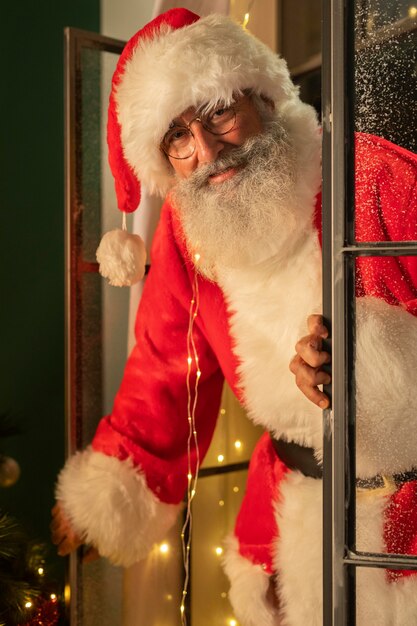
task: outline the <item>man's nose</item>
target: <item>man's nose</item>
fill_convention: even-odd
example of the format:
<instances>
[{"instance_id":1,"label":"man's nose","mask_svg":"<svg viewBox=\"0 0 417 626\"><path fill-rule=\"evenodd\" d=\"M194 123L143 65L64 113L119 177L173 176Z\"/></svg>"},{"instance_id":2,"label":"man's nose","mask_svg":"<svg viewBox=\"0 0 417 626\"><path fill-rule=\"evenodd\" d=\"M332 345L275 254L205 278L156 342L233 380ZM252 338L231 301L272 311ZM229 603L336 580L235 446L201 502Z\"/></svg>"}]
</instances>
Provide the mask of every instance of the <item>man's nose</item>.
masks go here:
<instances>
[{"instance_id":1,"label":"man's nose","mask_svg":"<svg viewBox=\"0 0 417 626\"><path fill-rule=\"evenodd\" d=\"M199 120L194 120L192 123L192 131L194 136L195 146L195 153L198 159L200 165L214 162L225 145L222 140L222 136L212 134L211 132L204 128L204 127Z\"/></svg>"}]
</instances>

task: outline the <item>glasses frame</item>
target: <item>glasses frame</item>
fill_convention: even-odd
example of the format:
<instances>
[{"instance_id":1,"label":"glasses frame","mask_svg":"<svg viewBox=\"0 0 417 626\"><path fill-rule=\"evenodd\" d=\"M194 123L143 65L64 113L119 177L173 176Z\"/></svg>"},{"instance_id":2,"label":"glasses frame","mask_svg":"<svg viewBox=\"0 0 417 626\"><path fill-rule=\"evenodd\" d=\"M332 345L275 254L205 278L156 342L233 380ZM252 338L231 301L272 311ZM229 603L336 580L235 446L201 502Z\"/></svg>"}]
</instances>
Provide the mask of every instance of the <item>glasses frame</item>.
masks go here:
<instances>
[{"instance_id":1,"label":"glasses frame","mask_svg":"<svg viewBox=\"0 0 417 626\"><path fill-rule=\"evenodd\" d=\"M187 131L195 140L195 136L191 128L192 124L197 121L200 122L203 128L215 136L223 136L231 132L235 128L237 116L236 108L235 103L224 108L232 109L233 114L233 122L231 127L227 131L219 133L215 132L207 126L204 120L204 116L200 114L191 119L187 124L175 125L178 129L183 129ZM160 145L160 148L167 157L172 158L176 160L184 160L190 158L194 154L196 147L194 140L193 151L188 155L184 157L179 157L171 155L167 150L164 144L166 133Z\"/></svg>"}]
</instances>

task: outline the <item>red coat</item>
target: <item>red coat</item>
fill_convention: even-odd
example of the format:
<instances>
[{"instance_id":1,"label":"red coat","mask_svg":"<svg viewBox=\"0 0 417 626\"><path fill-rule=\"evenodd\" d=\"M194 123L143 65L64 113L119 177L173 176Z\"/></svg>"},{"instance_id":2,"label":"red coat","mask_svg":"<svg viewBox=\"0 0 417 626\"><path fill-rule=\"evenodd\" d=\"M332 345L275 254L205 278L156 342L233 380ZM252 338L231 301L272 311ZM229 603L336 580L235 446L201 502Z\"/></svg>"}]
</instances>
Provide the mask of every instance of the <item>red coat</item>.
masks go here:
<instances>
[{"instance_id":1,"label":"red coat","mask_svg":"<svg viewBox=\"0 0 417 626\"><path fill-rule=\"evenodd\" d=\"M186 382L187 364L186 343L194 268L187 254L179 222L169 204L165 204L152 248L152 264L139 308L135 327L137 343L128 360L120 389L116 397L112 413L100 422L92 446L94 451L122 461L130 459L145 479L147 487L159 502L171 505L181 503L187 484L187 439L188 435ZM356 144L356 232L358 241L417 240L417 157L381 139L360 134ZM196 418L200 455L206 454L215 427L224 376L244 406L252 403L242 373L243 356L239 347L238 326L234 327L232 319L236 308L232 297L217 285L198 276L200 307L195 323L195 339L201 373ZM276 557L281 483L289 472L277 456L267 433L261 439L252 456L246 494L237 520L235 532L239 555L268 572L280 571L283 566ZM413 340L417 337L417 257L360 257L357 262L356 296L366 303L375 301L380 302L395 316L402 308L412 314L400 317L406 333L410 324ZM393 495L386 512L385 543L389 551L416 553L417 529L417 492L415 482L407 484ZM374 465L365 466L364 475L386 470L390 473L408 468L414 448L403 456L407 467L397 467L395 456L383 467L377 452ZM319 237L320 201L318 196L315 223L311 229L310 242L313 250ZM302 263L320 265L317 257L304 259ZM394 529L404 525L408 530L400 535ZM378 429L379 418L369 420ZM279 370L270 375L281 377ZM416 430L416 418L410 429ZM252 413L257 420L255 403ZM401 436L407 446L407 435Z\"/></svg>"}]
</instances>

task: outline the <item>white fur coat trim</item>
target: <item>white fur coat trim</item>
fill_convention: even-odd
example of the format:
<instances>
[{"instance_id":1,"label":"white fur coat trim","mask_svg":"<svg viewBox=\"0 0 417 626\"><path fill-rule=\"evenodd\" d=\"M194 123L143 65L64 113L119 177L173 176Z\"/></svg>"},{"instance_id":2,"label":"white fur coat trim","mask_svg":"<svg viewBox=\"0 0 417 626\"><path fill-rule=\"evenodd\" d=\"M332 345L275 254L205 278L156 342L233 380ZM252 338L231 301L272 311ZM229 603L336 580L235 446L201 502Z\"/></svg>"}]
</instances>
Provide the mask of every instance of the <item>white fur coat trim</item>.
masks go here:
<instances>
[{"instance_id":1,"label":"white fur coat trim","mask_svg":"<svg viewBox=\"0 0 417 626\"><path fill-rule=\"evenodd\" d=\"M238 541L233 537L229 537L226 541L226 550L223 563L226 573L230 580L231 586L229 593L229 598L235 614L242 626L281 626L277 611L271 603L267 596L270 583L270 576L264 571L260 565L255 565L239 554Z\"/></svg>"},{"instance_id":2,"label":"white fur coat trim","mask_svg":"<svg viewBox=\"0 0 417 626\"><path fill-rule=\"evenodd\" d=\"M106 557L116 565L128 566L145 557L155 543L162 540L169 529L174 523L181 506L166 504L159 501L148 487L145 478L134 466L130 459L122 461L89 449L77 453L69 459L58 477L56 496L63 506L75 530L86 542L96 547L101 555Z\"/></svg>"},{"instance_id":3,"label":"white fur coat trim","mask_svg":"<svg viewBox=\"0 0 417 626\"><path fill-rule=\"evenodd\" d=\"M322 481L306 477L297 472L290 472L282 482L276 509L276 519L281 533L276 542L274 565L277 575L279 600L282 610L280 626L322 626ZM417 613L417 577L411 577L392 582L388 580L383 569L357 568L357 626L415 626ZM366 490L356 499L357 550L377 553L385 551L383 536L385 510L389 496L379 491Z\"/></svg>"},{"instance_id":4,"label":"white fur coat trim","mask_svg":"<svg viewBox=\"0 0 417 626\"><path fill-rule=\"evenodd\" d=\"M311 229L306 235L299 249L284 262L280 258L259 268L235 270L223 274L219 280L226 296L231 316L231 330L235 343L235 351L241 362L239 373L248 412L255 423L262 425L277 436L314 448L318 459L322 457L322 417L320 409L307 400L298 388L288 366L295 352L295 342L307 333L306 321L309 314L320 311L321 306L318 296L321 292L321 259L316 233ZM356 466L357 476L364 478L380 474L390 475L410 470L417 465L417 396L415 389L417 366L417 318L398 306L390 305L378 298L368 296L356 299L356 365L357 409Z\"/></svg>"},{"instance_id":5,"label":"white fur coat trim","mask_svg":"<svg viewBox=\"0 0 417 626\"><path fill-rule=\"evenodd\" d=\"M356 334L357 338L356 353L357 409L357 476L367 477L379 474L390 474L403 472L417 466L417 400L416 387L417 365L417 318L399 307L388 304L384 301L373 297L364 297L356 300Z\"/></svg>"},{"instance_id":6,"label":"white fur coat trim","mask_svg":"<svg viewBox=\"0 0 417 626\"><path fill-rule=\"evenodd\" d=\"M295 254L284 261L280 258L270 261L267 267L229 272L221 277L221 285L226 296L231 316L231 333L235 341L235 351L240 360L239 375L245 398L245 404L249 414L255 423L262 425L278 438L282 436L303 445L314 446L320 458L322 446L322 411L303 396L295 383L295 378L289 370L289 364L295 353L295 345L298 339L307 334L306 320L309 314L321 311L321 255L316 233L309 226L309 232Z\"/></svg>"},{"instance_id":7,"label":"white fur coat trim","mask_svg":"<svg viewBox=\"0 0 417 626\"><path fill-rule=\"evenodd\" d=\"M317 233L313 226L314 208L321 181L321 139L314 110L308 106L297 108L288 103L281 106L280 119L293 143L296 156L296 176L294 193L288 200L294 221L284 239L275 243L275 252L265 261L252 266L235 269L218 268L218 281L225 295L230 315L231 334L234 340L235 350L241 364L239 369L240 383L244 392L246 408L254 422L262 425L277 437L283 436L304 445L314 446L320 459L322 447L322 414L319 408L306 399L296 386L294 377L289 370L289 363L294 355L296 342L307 333L307 315L321 312L321 252ZM260 240L258 254L260 259L264 258L264 242Z\"/></svg>"},{"instance_id":8,"label":"white fur coat trim","mask_svg":"<svg viewBox=\"0 0 417 626\"><path fill-rule=\"evenodd\" d=\"M298 472L289 472L280 485L280 491L276 506L276 517L280 535L277 541L274 562L274 568L277 574L278 593L282 614L282 626L322 626L322 481L304 476Z\"/></svg>"},{"instance_id":9,"label":"white fur coat trim","mask_svg":"<svg viewBox=\"0 0 417 626\"><path fill-rule=\"evenodd\" d=\"M234 95L248 88L271 99L279 112L284 103L303 112L307 107L298 99L298 90L292 83L285 61L228 17L212 14L188 26L173 31L166 24L151 38L141 38L131 57L127 62L115 95L124 155L138 179L144 183L151 193L157 192L163 195L172 183L172 170L159 145L172 120L190 107L209 103L213 105L219 102L230 103Z\"/></svg>"}]
</instances>

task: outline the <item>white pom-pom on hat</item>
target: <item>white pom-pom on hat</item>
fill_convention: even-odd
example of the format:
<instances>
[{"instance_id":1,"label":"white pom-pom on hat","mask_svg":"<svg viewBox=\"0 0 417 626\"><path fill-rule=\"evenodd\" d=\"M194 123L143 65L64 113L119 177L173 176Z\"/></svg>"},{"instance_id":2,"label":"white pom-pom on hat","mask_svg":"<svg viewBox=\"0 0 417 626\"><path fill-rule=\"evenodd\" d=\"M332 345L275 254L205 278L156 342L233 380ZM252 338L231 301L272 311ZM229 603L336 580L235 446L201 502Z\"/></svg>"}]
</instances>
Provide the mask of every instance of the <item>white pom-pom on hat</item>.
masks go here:
<instances>
[{"instance_id":1,"label":"white pom-pom on hat","mask_svg":"<svg viewBox=\"0 0 417 626\"><path fill-rule=\"evenodd\" d=\"M114 286L130 286L141 280L145 275L146 250L144 242L138 235L129 233L123 229L116 229L104 234L96 253L97 260L100 266L99 269L101 275L108 279L109 283Z\"/></svg>"}]
</instances>

